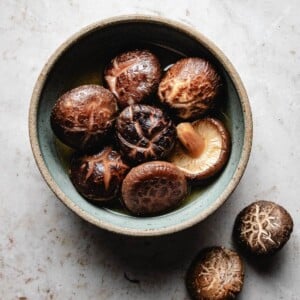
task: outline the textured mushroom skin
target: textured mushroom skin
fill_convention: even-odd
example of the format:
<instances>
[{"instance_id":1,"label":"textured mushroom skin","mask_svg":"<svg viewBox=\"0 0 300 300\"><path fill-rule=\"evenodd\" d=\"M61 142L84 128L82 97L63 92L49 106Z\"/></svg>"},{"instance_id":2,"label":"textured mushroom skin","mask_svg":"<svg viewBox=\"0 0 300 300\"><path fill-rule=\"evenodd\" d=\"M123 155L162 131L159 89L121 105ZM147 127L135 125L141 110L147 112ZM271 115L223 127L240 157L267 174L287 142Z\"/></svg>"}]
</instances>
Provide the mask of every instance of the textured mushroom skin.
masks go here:
<instances>
[{"instance_id":1,"label":"textured mushroom skin","mask_svg":"<svg viewBox=\"0 0 300 300\"><path fill-rule=\"evenodd\" d=\"M275 253L283 247L288 240L293 230L293 221L289 213L281 206L271 201L257 201L248 206L239 213L236 220L234 230L235 236L239 244L240 244L248 251L256 255L266 255Z\"/></svg>"},{"instance_id":2,"label":"textured mushroom skin","mask_svg":"<svg viewBox=\"0 0 300 300\"><path fill-rule=\"evenodd\" d=\"M125 176L129 170L129 166L123 162L119 153L115 151L110 147L105 147L100 153L92 155L82 155L84 156L76 155L72 160L70 170L70 178L79 193L89 200L100 201L107 201L117 197L119 195L122 182Z\"/></svg>"},{"instance_id":3,"label":"textured mushroom skin","mask_svg":"<svg viewBox=\"0 0 300 300\"><path fill-rule=\"evenodd\" d=\"M57 101L53 107L50 120L52 129L55 134L63 143L75 149L84 150L96 148L103 143L103 140L111 130L118 109L116 99L110 91L98 85L84 85L69 91L61 96Z\"/></svg>"},{"instance_id":4,"label":"textured mushroom skin","mask_svg":"<svg viewBox=\"0 0 300 300\"><path fill-rule=\"evenodd\" d=\"M221 300L234 299L241 290L243 285L244 271L242 260L236 252L222 247L213 247L209 248L203 249L192 263L187 273L186 280L186 285L191 298L197 300Z\"/></svg>"},{"instance_id":5,"label":"textured mushroom skin","mask_svg":"<svg viewBox=\"0 0 300 300\"><path fill-rule=\"evenodd\" d=\"M161 101L169 106L174 111L176 115L182 119L194 119L201 116L214 107L218 95L220 91L221 83L221 79L220 77L212 65L206 60L199 58L183 58L174 64L166 73L163 77L159 85L158 91L158 95Z\"/></svg>"},{"instance_id":6,"label":"textured mushroom skin","mask_svg":"<svg viewBox=\"0 0 300 300\"><path fill-rule=\"evenodd\" d=\"M135 50L123 53L114 58L105 70L105 79L109 88L113 94L117 97L119 106L123 108L128 105L132 105L140 102L156 90L158 86L161 75L161 67L159 61L156 56L147 50Z\"/></svg>"},{"instance_id":7,"label":"textured mushroom skin","mask_svg":"<svg viewBox=\"0 0 300 300\"><path fill-rule=\"evenodd\" d=\"M222 143L219 157L215 164L204 170L196 174L191 172L188 172L187 168L183 168L181 165L176 163L176 161L182 155L180 154L187 155L185 150L184 150L182 145L178 142L176 144L172 153L168 160L173 163L182 170L187 178L191 184L196 185L200 184L211 178L222 170L226 164L229 158L231 147L231 140L230 135L228 131L222 123L222 122L216 119L212 118L204 118L206 119L201 119L193 122L191 126L196 127L199 122L206 122L210 124L210 126L214 126L218 131L221 137Z\"/></svg>"},{"instance_id":8,"label":"textured mushroom skin","mask_svg":"<svg viewBox=\"0 0 300 300\"><path fill-rule=\"evenodd\" d=\"M152 160L160 160L166 157L170 152L175 144L176 136L176 129L171 119L160 109L151 106L136 104L138 105L129 106L124 109L116 120L116 136L121 152L131 163L136 164Z\"/></svg>"},{"instance_id":9,"label":"textured mushroom skin","mask_svg":"<svg viewBox=\"0 0 300 300\"><path fill-rule=\"evenodd\" d=\"M181 171L172 164L162 161L156 161L154 162L148 162L140 165L132 169L125 178L122 185L122 199L125 206L129 211L135 215L151 215L158 214L175 207L187 196L188 190L186 179Z\"/></svg>"}]
</instances>

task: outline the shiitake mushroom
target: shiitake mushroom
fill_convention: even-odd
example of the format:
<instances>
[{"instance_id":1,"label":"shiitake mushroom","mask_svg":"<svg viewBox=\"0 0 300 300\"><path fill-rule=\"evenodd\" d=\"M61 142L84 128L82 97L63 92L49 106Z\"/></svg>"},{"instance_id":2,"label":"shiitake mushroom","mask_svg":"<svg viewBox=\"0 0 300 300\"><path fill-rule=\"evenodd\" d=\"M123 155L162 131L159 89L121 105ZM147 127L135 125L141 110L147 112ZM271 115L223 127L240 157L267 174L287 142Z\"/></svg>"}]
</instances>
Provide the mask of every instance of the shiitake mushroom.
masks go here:
<instances>
[{"instance_id":1,"label":"shiitake mushroom","mask_svg":"<svg viewBox=\"0 0 300 300\"><path fill-rule=\"evenodd\" d=\"M110 147L105 147L102 151L96 154L88 155L83 155L79 153L75 154L71 161L70 170L70 178L73 184L79 193L89 200L97 201L101 202L111 200L119 196L119 194L122 182L125 176L129 170L129 166L125 163L123 161L119 153Z\"/></svg>"},{"instance_id":2,"label":"shiitake mushroom","mask_svg":"<svg viewBox=\"0 0 300 300\"><path fill-rule=\"evenodd\" d=\"M106 68L104 74L105 79L110 90L116 97L121 108L131 105L139 103L152 93L156 91L161 77L161 68L160 63L156 56L148 50L135 50L122 53L115 57Z\"/></svg>"},{"instance_id":3,"label":"shiitake mushroom","mask_svg":"<svg viewBox=\"0 0 300 300\"><path fill-rule=\"evenodd\" d=\"M256 255L268 255L273 254L281 249L286 243L288 241L293 230L293 220L289 213L281 206L273 202L261 200L251 204L242 210L237 217L234 226L234 237L239 245L250 253Z\"/></svg>"},{"instance_id":4,"label":"shiitake mushroom","mask_svg":"<svg viewBox=\"0 0 300 300\"><path fill-rule=\"evenodd\" d=\"M229 133L221 121L214 118L204 118L191 123L185 122L177 125L177 131L178 141L168 159L171 162L183 171L190 182L195 185L201 184L215 175L224 167L228 160L230 152L231 141Z\"/></svg>"},{"instance_id":5,"label":"shiitake mushroom","mask_svg":"<svg viewBox=\"0 0 300 300\"><path fill-rule=\"evenodd\" d=\"M131 169L125 178L122 185L122 200L125 207L133 214L138 216L153 215L161 213L176 207L187 196L188 188L184 174L174 165L164 161L154 161L145 163Z\"/></svg>"},{"instance_id":6,"label":"shiitake mushroom","mask_svg":"<svg viewBox=\"0 0 300 300\"><path fill-rule=\"evenodd\" d=\"M172 121L161 109L147 105L137 104L136 105L128 106L121 112L116 121L116 138L122 154L125 158L133 164L141 163L152 160L162 160L169 154L175 144L176 136L176 130Z\"/></svg>"},{"instance_id":7,"label":"shiitake mushroom","mask_svg":"<svg viewBox=\"0 0 300 300\"><path fill-rule=\"evenodd\" d=\"M220 92L221 82L221 78L213 65L205 59L193 57L194 58L185 58L181 59L168 69L166 73L163 77L159 85L158 91L158 95L162 103L165 103L180 119L193 119L201 117L215 106L217 98Z\"/></svg>"},{"instance_id":8,"label":"shiitake mushroom","mask_svg":"<svg viewBox=\"0 0 300 300\"><path fill-rule=\"evenodd\" d=\"M243 285L244 275L244 269L242 260L235 251L221 247L210 247L202 250L194 260L188 270L186 277L186 286L189 293L193 300L223 300L234 299L241 290Z\"/></svg>"},{"instance_id":9,"label":"shiitake mushroom","mask_svg":"<svg viewBox=\"0 0 300 300\"><path fill-rule=\"evenodd\" d=\"M116 100L114 96L109 90L97 85L82 85L63 94L56 102L52 110L50 119L53 132L62 142L71 147L80 150L86 150L97 149L102 145L105 138L111 130L118 109Z\"/></svg>"}]
</instances>

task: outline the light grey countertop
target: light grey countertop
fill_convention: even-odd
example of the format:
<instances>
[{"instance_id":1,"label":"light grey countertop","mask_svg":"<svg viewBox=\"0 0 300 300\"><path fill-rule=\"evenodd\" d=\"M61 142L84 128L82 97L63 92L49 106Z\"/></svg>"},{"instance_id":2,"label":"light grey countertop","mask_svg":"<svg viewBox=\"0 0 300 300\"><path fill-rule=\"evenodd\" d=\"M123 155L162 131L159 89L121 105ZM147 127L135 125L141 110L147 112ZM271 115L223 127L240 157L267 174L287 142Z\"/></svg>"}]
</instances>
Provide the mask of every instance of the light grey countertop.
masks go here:
<instances>
[{"instance_id":1,"label":"light grey countertop","mask_svg":"<svg viewBox=\"0 0 300 300\"><path fill-rule=\"evenodd\" d=\"M246 272L244 288L238 299L251 300L300 299L300 229L299 225L300 207L300 39L300 5L298 0L278 1L243 0L221 1L208 0L196 1L136 1L95 1L0 0L0 143L1 147L0 164L1 168L0 193L0 299L88 299L135 300L188 299L184 284L184 274L191 260L202 247L216 244L234 248L231 235L235 215L247 204L258 199L269 199L281 204L293 215L295 226L291 239L281 252L262 266L246 259ZM152 239L123 237L100 230L86 223L67 209L52 193L43 180L34 162L29 143L27 122L29 103L33 87L38 75L47 59L62 42L85 25L109 17L129 13L140 13L163 16L185 23L197 29L217 44L233 63L245 84L253 110L254 136L252 152L246 172L238 187L228 201L213 215L192 229L170 236ZM125 277L138 280L132 283Z\"/></svg>"}]
</instances>

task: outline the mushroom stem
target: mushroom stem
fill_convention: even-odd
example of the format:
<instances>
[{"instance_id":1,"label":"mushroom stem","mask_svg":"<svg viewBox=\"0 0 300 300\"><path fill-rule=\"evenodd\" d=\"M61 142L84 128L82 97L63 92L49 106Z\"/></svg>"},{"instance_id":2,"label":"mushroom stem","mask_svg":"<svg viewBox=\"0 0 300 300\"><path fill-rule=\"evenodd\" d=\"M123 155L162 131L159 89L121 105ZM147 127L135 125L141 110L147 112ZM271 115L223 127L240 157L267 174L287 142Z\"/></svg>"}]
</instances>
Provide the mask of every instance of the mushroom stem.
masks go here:
<instances>
[{"instance_id":1,"label":"mushroom stem","mask_svg":"<svg viewBox=\"0 0 300 300\"><path fill-rule=\"evenodd\" d=\"M205 143L205 141L201 134L200 134L195 130L191 124L191 123L184 122L177 125L176 129L177 131L177 135L180 141L185 148L188 152L188 153L191 157L195 158L199 157L202 153L204 149Z\"/></svg>"}]
</instances>

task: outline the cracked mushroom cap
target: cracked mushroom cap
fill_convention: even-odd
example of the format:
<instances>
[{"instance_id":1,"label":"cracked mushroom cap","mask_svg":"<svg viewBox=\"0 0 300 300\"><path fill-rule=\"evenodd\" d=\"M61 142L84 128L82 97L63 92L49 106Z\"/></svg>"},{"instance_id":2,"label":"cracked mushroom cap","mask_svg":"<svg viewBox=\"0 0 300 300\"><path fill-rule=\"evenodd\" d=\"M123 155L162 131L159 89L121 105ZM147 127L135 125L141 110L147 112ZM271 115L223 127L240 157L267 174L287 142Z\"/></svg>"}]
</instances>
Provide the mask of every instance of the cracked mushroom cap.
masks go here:
<instances>
[{"instance_id":1,"label":"cracked mushroom cap","mask_svg":"<svg viewBox=\"0 0 300 300\"><path fill-rule=\"evenodd\" d=\"M192 299L199 300L221 300L234 299L241 290L243 285L244 273L243 263L237 252L221 247L212 247L202 250L192 263L186 275L186 283L187 289Z\"/></svg>"},{"instance_id":2,"label":"cracked mushroom cap","mask_svg":"<svg viewBox=\"0 0 300 300\"><path fill-rule=\"evenodd\" d=\"M62 142L71 147L80 150L86 150L96 148L103 144L103 140L111 130L118 109L116 99L110 91L98 85L83 85L69 91L62 95L55 104L52 110L50 119L52 129L55 134Z\"/></svg>"},{"instance_id":3,"label":"cracked mushroom cap","mask_svg":"<svg viewBox=\"0 0 300 300\"><path fill-rule=\"evenodd\" d=\"M121 150L122 155L133 164L136 164L152 160L160 160L166 157L170 152L175 144L176 136L176 130L172 121L161 109L146 105L137 104L137 105L128 106L121 112L116 121L116 133L117 141Z\"/></svg>"},{"instance_id":4,"label":"cracked mushroom cap","mask_svg":"<svg viewBox=\"0 0 300 300\"><path fill-rule=\"evenodd\" d=\"M293 229L293 221L290 215L282 206L270 201L257 201L244 208L239 214L236 219L234 229L234 235L238 243L251 253L257 255L266 255L275 253L283 247L289 239Z\"/></svg>"},{"instance_id":5,"label":"cracked mushroom cap","mask_svg":"<svg viewBox=\"0 0 300 300\"><path fill-rule=\"evenodd\" d=\"M129 166L124 163L119 153L115 151L110 147L107 147L97 154L91 155L81 155L79 154L75 155L71 161L70 172L70 178L73 184L79 193L89 200L98 201L107 201L116 198L119 194L122 182L125 176L129 170Z\"/></svg>"},{"instance_id":6,"label":"cracked mushroom cap","mask_svg":"<svg viewBox=\"0 0 300 300\"><path fill-rule=\"evenodd\" d=\"M154 54L147 50L136 50L125 52L115 57L108 66L105 71L105 79L110 90L114 94L118 100L118 103L121 108L141 102L143 100L151 94L157 89L161 75L161 67L158 59Z\"/></svg>"},{"instance_id":7,"label":"cracked mushroom cap","mask_svg":"<svg viewBox=\"0 0 300 300\"><path fill-rule=\"evenodd\" d=\"M125 206L131 213L138 216L153 215L161 213L176 207L187 196L188 188L184 174L174 165L164 161L156 161L154 162L148 162L131 169L125 178L122 185L122 199Z\"/></svg>"},{"instance_id":8,"label":"cracked mushroom cap","mask_svg":"<svg viewBox=\"0 0 300 300\"><path fill-rule=\"evenodd\" d=\"M212 118L206 118L189 123L180 123L177 127L177 131L178 141L168 160L182 170L190 181L194 184L200 183L204 180L208 179L220 172L227 162L229 157L231 145L230 136L227 130L220 120Z\"/></svg>"},{"instance_id":9,"label":"cracked mushroom cap","mask_svg":"<svg viewBox=\"0 0 300 300\"><path fill-rule=\"evenodd\" d=\"M170 68L167 71L160 82L158 90L158 95L161 101L171 108L180 119L193 119L201 117L215 106L216 100L219 94L221 85L221 79L217 72L210 62L201 58L182 58Z\"/></svg>"}]
</instances>

